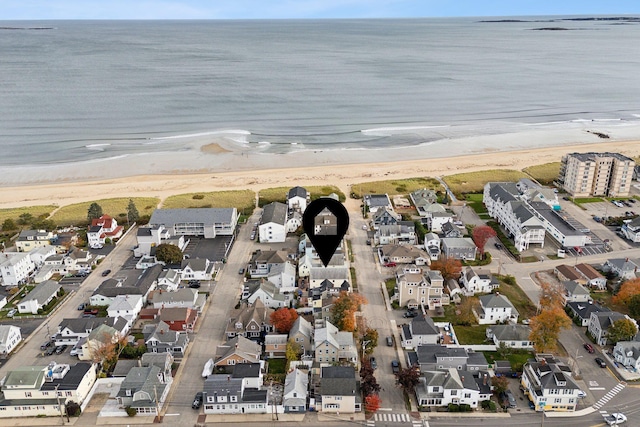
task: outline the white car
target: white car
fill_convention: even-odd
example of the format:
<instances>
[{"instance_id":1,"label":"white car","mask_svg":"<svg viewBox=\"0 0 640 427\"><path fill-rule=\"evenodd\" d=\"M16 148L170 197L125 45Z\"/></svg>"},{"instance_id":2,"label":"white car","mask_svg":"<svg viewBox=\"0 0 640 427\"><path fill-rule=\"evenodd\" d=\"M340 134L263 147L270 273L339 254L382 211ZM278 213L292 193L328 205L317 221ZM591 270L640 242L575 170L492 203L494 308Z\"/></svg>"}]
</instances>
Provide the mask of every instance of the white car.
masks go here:
<instances>
[{"instance_id":1,"label":"white car","mask_svg":"<svg viewBox=\"0 0 640 427\"><path fill-rule=\"evenodd\" d=\"M612 414L604 416L604 419L607 424L611 426L612 425L618 425L626 422L627 418L624 414L620 413L612 413Z\"/></svg>"},{"instance_id":2,"label":"white car","mask_svg":"<svg viewBox=\"0 0 640 427\"><path fill-rule=\"evenodd\" d=\"M17 309L13 308L15 309L11 309L7 314L7 317L12 318L17 313Z\"/></svg>"},{"instance_id":3,"label":"white car","mask_svg":"<svg viewBox=\"0 0 640 427\"><path fill-rule=\"evenodd\" d=\"M581 398L585 398L587 395L588 394L584 391L580 390L578 392L578 397Z\"/></svg>"}]
</instances>

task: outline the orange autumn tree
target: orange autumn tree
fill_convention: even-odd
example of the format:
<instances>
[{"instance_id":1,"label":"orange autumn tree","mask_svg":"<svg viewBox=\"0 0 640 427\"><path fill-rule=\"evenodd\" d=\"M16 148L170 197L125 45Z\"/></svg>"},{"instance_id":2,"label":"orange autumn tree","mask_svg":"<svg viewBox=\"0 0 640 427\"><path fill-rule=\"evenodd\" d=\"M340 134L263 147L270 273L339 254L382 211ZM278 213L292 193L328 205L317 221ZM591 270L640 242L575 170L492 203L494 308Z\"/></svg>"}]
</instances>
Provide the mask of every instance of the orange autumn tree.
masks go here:
<instances>
[{"instance_id":1,"label":"orange autumn tree","mask_svg":"<svg viewBox=\"0 0 640 427\"><path fill-rule=\"evenodd\" d=\"M534 349L538 352L554 352L557 348L557 343L559 335L562 329L567 329L571 327L571 320L562 307L562 291L559 285L555 285L545 282L541 283L540 298L540 310L539 314L531 318L529 340L534 343Z\"/></svg>"},{"instance_id":2,"label":"orange autumn tree","mask_svg":"<svg viewBox=\"0 0 640 427\"><path fill-rule=\"evenodd\" d=\"M331 323L336 326L339 330L353 332L356 328L356 324L355 313L359 310L361 305L367 303L366 298L360 294L354 293L349 293L342 291L336 301L335 301L331 310Z\"/></svg>"},{"instance_id":3,"label":"orange autumn tree","mask_svg":"<svg viewBox=\"0 0 640 427\"><path fill-rule=\"evenodd\" d=\"M285 308L283 307L273 312L270 316L270 320L272 324L278 332L283 333L288 333L292 327L294 323L298 317L298 314L295 309L291 308Z\"/></svg>"},{"instance_id":4,"label":"orange autumn tree","mask_svg":"<svg viewBox=\"0 0 640 427\"><path fill-rule=\"evenodd\" d=\"M632 298L636 295L640 295L640 279L636 278L638 279L627 280L620 286L619 290L616 295L612 299L613 304L628 304Z\"/></svg>"},{"instance_id":5,"label":"orange autumn tree","mask_svg":"<svg viewBox=\"0 0 640 427\"><path fill-rule=\"evenodd\" d=\"M462 265L460 260L455 259L451 257L447 257L432 262L430 268L432 270L436 270L440 271L444 279L446 280L459 278L462 270Z\"/></svg>"},{"instance_id":6,"label":"orange autumn tree","mask_svg":"<svg viewBox=\"0 0 640 427\"><path fill-rule=\"evenodd\" d=\"M365 397L365 410L368 412L376 412L381 406L381 398L376 394L372 394Z\"/></svg>"},{"instance_id":7,"label":"orange autumn tree","mask_svg":"<svg viewBox=\"0 0 640 427\"><path fill-rule=\"evenodd\" d=\"M558 283L554 284L546 282L542 282L540 285L539 302L541 308L551 308L557 306L562 306L564 297L563 298L564 292L562 286Z\"/></svg>"},{"instance_id":8,"label":"orange autumn tree","mask_svg":"<svg viewBox=\"0 0 640 427\"><path fill-rule=\"evenodd\" d=\"M489 226L483 225L474 227L472 233L472 238L474 242L480 251L481 256L484 256L484 249L487 242L490 239L497 236L497 234L495 230Z\"/></svg>"}]
</instances>

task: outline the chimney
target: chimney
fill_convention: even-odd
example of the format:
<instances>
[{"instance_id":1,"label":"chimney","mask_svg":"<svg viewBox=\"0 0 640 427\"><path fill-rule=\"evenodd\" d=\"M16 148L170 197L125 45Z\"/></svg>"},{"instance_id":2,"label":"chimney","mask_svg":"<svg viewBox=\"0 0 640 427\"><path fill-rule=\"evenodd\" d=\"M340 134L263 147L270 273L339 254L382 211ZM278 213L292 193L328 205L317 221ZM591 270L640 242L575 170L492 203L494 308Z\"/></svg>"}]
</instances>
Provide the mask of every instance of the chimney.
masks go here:
<instances>
[{"instance_id":1,"label":"chimney","mask_svg":"<svg viewBox=\"0 0 640 427\"><path fill-rule=\"evenodd\" d=\"M540 362L541 366L545 366L546 364L546 360L545 358L541 358Z\"/></svg>"},{"instance_id":2,"label":"chimney","mask_svg":"<svg viewBox=\"0 0 640 427\"><path fill-rule=\"evenodd\" d=\"M462 376L461 377L461 382L464 383L464 378L466 377Z\"/></svg>"},{"instance_id":3,"label":"chimney","mask_svg":"<svg viewBox=\"0 0 640 427\"><path fill-rule=\"evenodd\" d=\"M486 372L483 377L483 385L487 385L487 379L488 375Z\"/></svg>"}]
</instances>

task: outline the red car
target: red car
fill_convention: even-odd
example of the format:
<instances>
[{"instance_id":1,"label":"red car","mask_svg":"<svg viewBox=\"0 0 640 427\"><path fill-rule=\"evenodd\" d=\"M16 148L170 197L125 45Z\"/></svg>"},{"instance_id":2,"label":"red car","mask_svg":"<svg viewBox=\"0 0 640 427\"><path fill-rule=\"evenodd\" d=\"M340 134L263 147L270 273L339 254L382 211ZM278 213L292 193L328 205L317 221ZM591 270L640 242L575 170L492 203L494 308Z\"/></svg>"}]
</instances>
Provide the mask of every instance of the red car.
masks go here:
<instances>
[{"instance_id":1,"label":"red car","mask_svg":"<svg viewBox=\"0 0 640 427\"><path fill-rule=\"evenodd\" d=\"M389 262L383 265L386 267L396 267L396 263L394 262Z\"/></svg>"},{"instance_id":2,"label":"red car","mask_svg":"<svg viewBox=\"0 0 640 427\"><path fill-rule=\"evenodd\" d=\"M595 351L592 345L588 343L585 343L584 346L585 350L589 352L587 353L594 353Z\"/></svg>"}]
</instances>

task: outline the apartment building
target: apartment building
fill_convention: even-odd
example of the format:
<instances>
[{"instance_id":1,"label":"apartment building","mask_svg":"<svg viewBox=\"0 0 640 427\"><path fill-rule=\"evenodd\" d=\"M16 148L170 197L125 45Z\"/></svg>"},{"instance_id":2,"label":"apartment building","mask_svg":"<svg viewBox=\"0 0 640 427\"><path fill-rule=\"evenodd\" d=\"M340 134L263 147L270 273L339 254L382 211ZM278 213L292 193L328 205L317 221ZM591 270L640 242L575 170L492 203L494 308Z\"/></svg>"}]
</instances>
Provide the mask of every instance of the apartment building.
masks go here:
<instances>
[{"instance_id":1,"label":"apartment building","mask_svg":"<svg viewBox=\"0 0 640 427\"><path fill-rule=\"evenodd\" d=\"M575 197L599 196L616 197L629 196L635 163L632 159L618 153L597 153L591 152L589 153L570 153L563 157L559 174L558 181L566 191Z\"/></svg>"}]
</instances>

